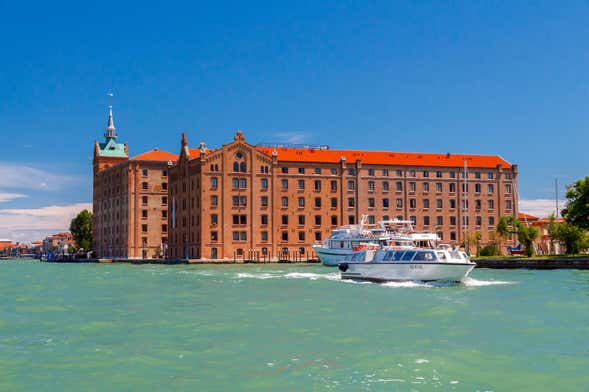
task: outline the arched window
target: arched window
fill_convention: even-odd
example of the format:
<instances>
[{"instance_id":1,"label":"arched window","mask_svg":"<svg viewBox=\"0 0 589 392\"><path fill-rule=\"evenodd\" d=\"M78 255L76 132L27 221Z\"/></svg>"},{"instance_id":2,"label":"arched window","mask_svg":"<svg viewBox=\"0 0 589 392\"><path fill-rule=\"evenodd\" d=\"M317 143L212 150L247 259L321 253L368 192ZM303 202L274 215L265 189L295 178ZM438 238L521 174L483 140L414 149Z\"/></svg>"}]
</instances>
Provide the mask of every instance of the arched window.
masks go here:
<instances>
[{"instance_id":1,"label":"arched window","mask_svg":"<svg viewBox=\"0 0 589 392\"><path fill-rule=\"evenodd\" d=\"M299 255L304 255L305 253L305 249L302 247L300 247L299 250Z\"/></svg>"},{"instance_id":2,"label":"arched window","mask_svg":"<svg viewBox=\"0 0 589 392\"><path fill-rule=\"evenodd\" d=\"M246 164L245 162L241 162L239 165L240 170L238 171L242 172L246 172Z\"/></svg>"},{"instance_id":3,"label":"arched window","mask_svg":"<svg viewBox=\"0 0 589 392\"><path fill-rule=\"evenodd\" d=\"M234 162L233 165L233 170L234 172L238 172L239 170L239 164L238 162Z\"/></svg>"}]
</instances>

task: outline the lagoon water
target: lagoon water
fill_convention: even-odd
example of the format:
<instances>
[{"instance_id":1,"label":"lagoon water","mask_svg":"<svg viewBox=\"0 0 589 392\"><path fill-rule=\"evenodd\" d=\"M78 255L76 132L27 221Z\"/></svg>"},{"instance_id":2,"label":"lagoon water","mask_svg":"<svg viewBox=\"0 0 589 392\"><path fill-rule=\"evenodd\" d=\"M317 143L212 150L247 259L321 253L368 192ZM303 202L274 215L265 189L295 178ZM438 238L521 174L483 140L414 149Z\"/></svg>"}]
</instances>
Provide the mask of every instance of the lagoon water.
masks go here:
<instances>
[{"instance_id":1,"label":"lagoon water","mask_svg":"<svg viewBox=\"0 0 589 392\"><path fill-rule=\"evenodd\" d=\"M475 391L574 391L589 390L589 271L475 270L465 284L448 286L409 283L363 284L340 281L337 270L314 265L272 265L168 266L152 265L54 264L31 261L1 261L0 272L0 391L180 390L197 391L261 390L424 391L440 390Z\"/></svg>"}]
</instances>

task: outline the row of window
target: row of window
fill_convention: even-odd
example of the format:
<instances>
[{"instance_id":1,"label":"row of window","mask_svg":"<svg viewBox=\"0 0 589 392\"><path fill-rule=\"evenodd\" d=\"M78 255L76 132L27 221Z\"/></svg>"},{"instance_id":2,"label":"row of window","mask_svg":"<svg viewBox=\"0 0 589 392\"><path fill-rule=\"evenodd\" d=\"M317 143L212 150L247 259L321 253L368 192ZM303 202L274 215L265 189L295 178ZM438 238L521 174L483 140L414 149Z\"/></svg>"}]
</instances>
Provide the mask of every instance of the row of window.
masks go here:
<instances>
[{"instance_id":1,"label":"row of window","mask_svg":"<svg viewBox=\"0 0 589 392\"><path fill-rule=\"evenodd\" d=\"M143 177L147 177L149 173L149 170L145 168L143 168L142 171L142 175ZM161 170L161 176L163 177L167 177L168 174L166 169L162 169L164 170Z\"/></svg>"},{"instance_id":2,"label":"row of window","mask_svg":"<svg viewBox=\"0 0 589 392\"><path fill-rule=\"evenodd\" d=\"M167 205L168 203L168 197L166 196L162 196L161 199L161 204L163 205ZM143 206L148 204L148 196L142 196L141 201Z\"/></svg>"},{"instance_id":3,"label":"row of window","mask_svg":"<svg viewBox=\"0 0 589 392\"><path fill-rule=\"evenodd\" d=\"M243 178L232 178L232 185L233 189L247 189L247 180ZM313 190L320 191L322 187L321 180L313 180ZM357 183L353 180L348 180L347 185L347 190L355 190ZM211 177L211 188L215 190L218 186L218 177ZM430 192L430 182L422 182L422 192ZM281 179L281 189L289 189L289 181L286 179ZM443 192L443 183L439 182L435 184L435 191L439 193ZM448 189L450 193L456 193L456 183L448 183ZM304 190L306 181L304 180L297 180L298 190ZM369 191L375 191L375 181L367 181L367 186ZM409 192L416 192L417 182L409 182ZM330 181L330 191L337 191L338 186L336 181ZM512 193L512 184L505 184L504 187L506 195ZM395 183L395 191L403 191L403 183L399 181ZM478 183L474 184L474 193L481 193L482 184ZM261 189L268 189L268 179L261 179ZM389 191L389 181L384 181L381 183L383 191ZM494 184L487 184L487 193L494 193ZM461 184L463 192L469 192L469 184ZM167 184L162 183L162 189L167 189ZM147 183L145 183L144 189L147 189Z\"/></svg>"},{"instance_id":4,"label":"row of window","mask_svg":"<svg viewBox=\"0 0 589 392\"><path fill-rule=\"evenodd\" d=\"M168 211L166 210L161 210L161 218L166 219L168 215ZM147 219L148 217L148 210L144 210L146 209L142 210L142 217L143 219Z\"/></svg>"}]
</instances>

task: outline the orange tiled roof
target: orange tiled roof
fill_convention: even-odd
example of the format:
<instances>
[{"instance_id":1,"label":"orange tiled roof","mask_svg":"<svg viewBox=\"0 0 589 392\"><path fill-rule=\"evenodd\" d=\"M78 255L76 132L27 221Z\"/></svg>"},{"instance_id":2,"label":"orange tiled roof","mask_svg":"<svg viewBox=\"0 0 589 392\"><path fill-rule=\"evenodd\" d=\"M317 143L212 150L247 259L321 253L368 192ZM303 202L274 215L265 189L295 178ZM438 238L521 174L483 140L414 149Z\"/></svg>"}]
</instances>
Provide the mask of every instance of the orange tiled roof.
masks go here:
<instances>
[{"instance_id":1,"label":"orange tiled roof","mask_svg":"<svg viewBox=\"0 0 589 392\"><path fill-rule=\"evenodd\" d=\"M521 212L518 212L518 219L521 220L529 220L527 221L534 220L538 220L539 218L535 216Z\"/></svg>"},{"instance_id":2,"label":"orange tiled roof","mask_svg":"<svg viewBox=\"0 0 589 392\"><path fill-rule=\"evenodd\" d=\"M278 161L306 162L338 163L343 155L349 164L360 160L365 164L385 165L418 166L459 167L463 167L465 158L469 168L494 168L498 165L502 165L505 168L511 168L512 165L500 157L496 156L453 154L410 153L375 151L341 150L326 150L302 148L287 148L259 147L256 149L270 156L275 149L278 154Z\"/></svg>"},{"instance_id":3,"label":"orange tiled roof","mask_svg":"<svg viewBox=\"0 0 589 392\"><path fill-rule=\"evenodd\" d=\"M138 155L130 159L136 161L175 161L179 158L177 155L169 152L157 149L154 149Z\"/></svg>"}]
</instances>

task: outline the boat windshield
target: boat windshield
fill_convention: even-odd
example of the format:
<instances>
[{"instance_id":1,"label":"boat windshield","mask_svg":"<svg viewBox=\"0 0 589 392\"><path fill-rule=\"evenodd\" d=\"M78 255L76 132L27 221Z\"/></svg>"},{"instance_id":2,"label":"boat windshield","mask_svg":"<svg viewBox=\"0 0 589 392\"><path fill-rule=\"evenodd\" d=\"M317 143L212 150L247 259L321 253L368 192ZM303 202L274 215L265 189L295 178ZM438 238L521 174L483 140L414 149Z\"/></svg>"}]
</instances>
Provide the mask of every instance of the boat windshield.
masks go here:
<instances>
[{"instance_id":1,"label":"boat windshield","mask_svg":"<svg viewBox=\"0 0 589 392\"><path fill-rule=\"evenodd\" d=\"M401 261L410 261L416 253L416 251L410 250L409 250L405 252L401 259Z\"/></svg>"},{"instance_id":2,"label":"boat windshield","mask_svg":"<svg viewBox=\"0 0 589 392\"><path fill-rule=\"evenodd\" d=\"M360 251L362 252L357 252L351 255L351 261L364 261L365 259L365 251Z\"/></svg>"}]
</instances>

